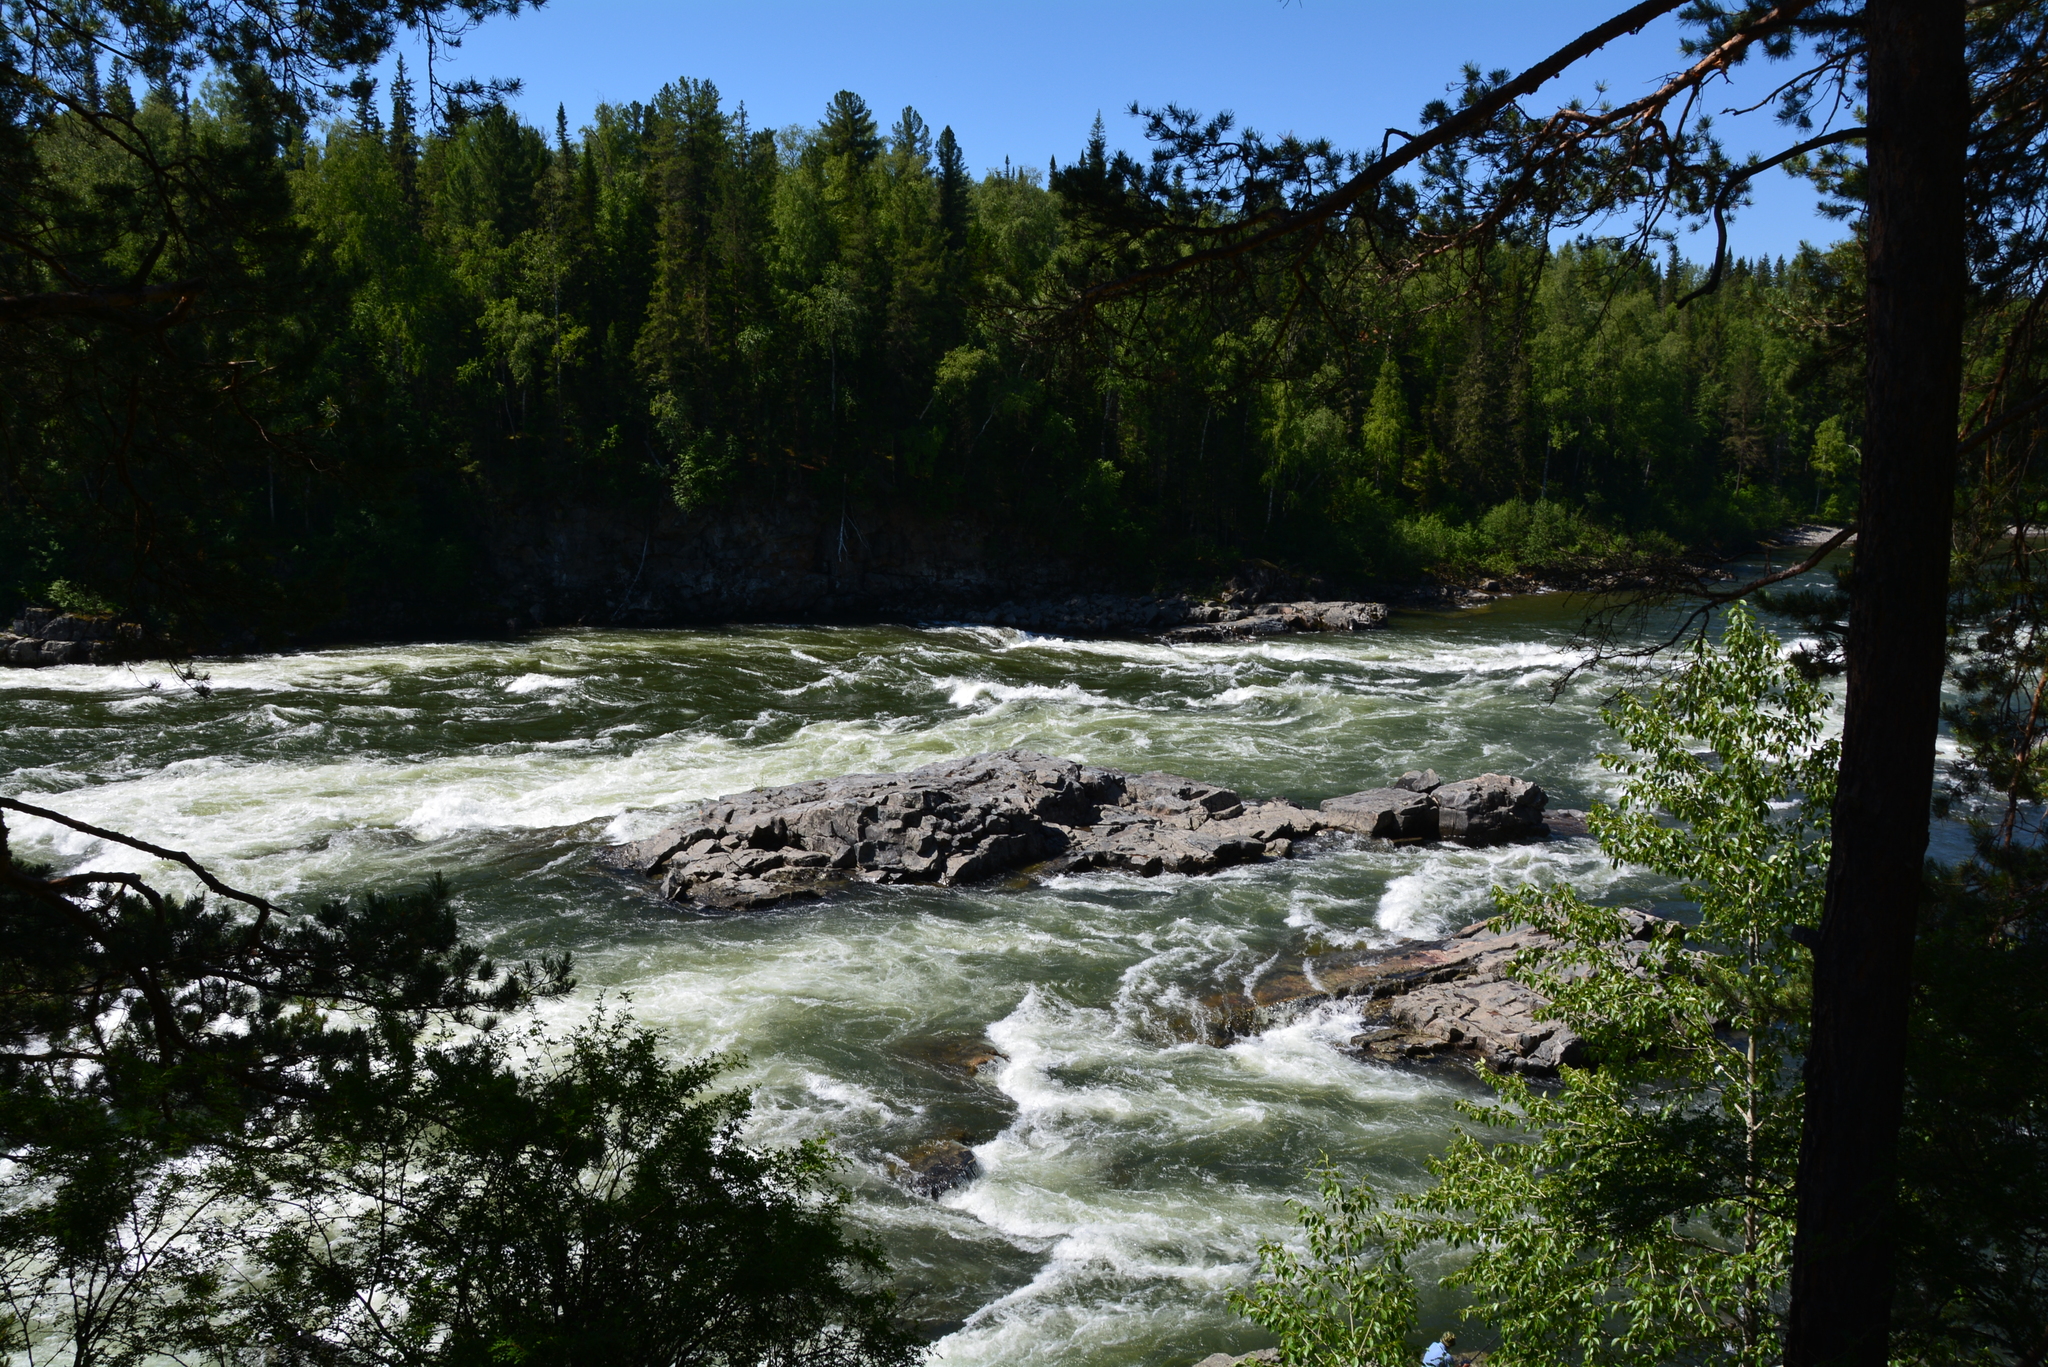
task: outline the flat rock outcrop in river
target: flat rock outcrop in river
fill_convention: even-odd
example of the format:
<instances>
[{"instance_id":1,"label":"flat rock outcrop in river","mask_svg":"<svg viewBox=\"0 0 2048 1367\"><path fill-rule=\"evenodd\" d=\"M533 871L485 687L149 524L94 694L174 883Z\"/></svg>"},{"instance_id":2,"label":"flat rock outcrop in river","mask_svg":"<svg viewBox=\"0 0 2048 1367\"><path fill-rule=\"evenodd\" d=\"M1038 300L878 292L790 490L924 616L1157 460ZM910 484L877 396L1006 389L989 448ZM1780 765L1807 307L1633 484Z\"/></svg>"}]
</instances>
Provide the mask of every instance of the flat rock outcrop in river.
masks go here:
<instances>
[{"instance_id":1,"label":"flat rock outcrop in river","mask_svg":"<svg viewBox=\"0 0 2048 1367\"><path fill-rule=\"evenodd\" d=\"M1323 1001L1365 997L1367 1031L1352 1039L1353 1048L1378 1058L1412 1059L1452 1055L1501 1071L1548 1077L1583 1060L1584 1044L1568 1026L1545 1018L1550 999L1507 974L1511 960L1523 955L1539 959L1557 942L1523 925L1495 934L1482 921L1441 940L1404 942L1390 947L1310 957L1268 974L1253 985L1248 999L1221 1002L1219 1038L1227 1039ZM1635 909L1623 909L1625 933L1611 948L1611 963L1622 972L1636 972L1641 955L1655 940L1684 936L1681 924Z\"/></svg>"},{"instance_id":2,"label":"flat rock outcrop in river","mask_svg":"<svg viewBox=\"0 0 2048 1367\"><path fill-rule=\"evenodd\" d=\"M111 615L79 615L48 608L27 608L0 636L0 665L27 667L90 663L107 664L138 657L142 653L143 629L137 624L119 622Z\"/></svg>"},{"instance_id":3,"label":"flat rock outcrop in river","mask_svg":"<svg viewBox=\"0 0 2048 1367\"><path fill-rule=\"evenodd\" d=\"M904 773L856 775L746 792L693 804L657 836L604 852L605 861L658 882L663 897L712 909L747 910L856 883L966 884L1026 869L1043 874L1097 870L1197 874L1292 853L1294 842L1323 830L1345 830L1386 838L1428 840L1447 835L1473 843L1546 835L1543 789L1511 776L1487 775L1458 784L1438 784L1433 773L1402 776L1408 786L1331 799L1317 812L1283 800L1249 801L1230 789L1169 773L1133 774L1018 749L938 763Z\"/></svg>"},{"instance_id":4,"label":"flat rock outcrop in river","mask_svg":"<svg viewBox=\"0 0 2048 1367\"><path fill-rule=\"evenodd\" d=\"M744 793L696 804L658 836L607 852L608 861L658 880L664 896L717 909L743 910L852 883L969 884L1032 865L1047 873L1111 868L1145 875L1207 872L1291 851L1291 842L1320 828L1316 814L1286 801L1247 802L1232 790L1171 774L1123 772L1016 750L939 763L905 773L848 776Z\"/></svg>"},{"instance_id":5,"label":"flat rock outcrop in river","mask_svg":"<svg viewBox=\"0 0 2048 1367\"><path fill-rule=\"evenodd\" d=\"M1104 635L1146 634L1176 644L1249 640L1284 634L1362 631L1384 626L1390 613L1385 603L1342 600L1254 601L1203 601L1181 594L1138 596L1097 593L1054 599L1004 602L992 608L962 613L961 620L1043 632Z\"/></svg>"}]
</instances>

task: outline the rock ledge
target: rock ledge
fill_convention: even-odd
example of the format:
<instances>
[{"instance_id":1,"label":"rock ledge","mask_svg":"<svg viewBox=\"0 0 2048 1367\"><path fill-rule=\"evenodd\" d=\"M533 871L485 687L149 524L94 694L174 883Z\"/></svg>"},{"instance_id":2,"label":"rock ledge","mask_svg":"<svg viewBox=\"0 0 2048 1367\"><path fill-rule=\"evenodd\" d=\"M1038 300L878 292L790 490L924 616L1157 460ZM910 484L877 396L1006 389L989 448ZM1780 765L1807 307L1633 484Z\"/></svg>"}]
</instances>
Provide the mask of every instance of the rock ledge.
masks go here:
<instances>
[{"instance_id":1,"label":"rock ledge","mask_svg":"<svg viewBox=\"0 0 2048 1367\"><path fill-rule=\"evenodd\" d=\"M1226 788L1164 772L1133 774L1016 749L937 763L904 773L856 775L745 792L688 805L671 826L651 838L605 850L602 861L656 882L664 898L715 910L742 911L860 883L960 885L1025 870L1042 875L1093 870L1196 874L1294 853L1294 842L1328 829L1410 841L1451 837L1470 843L1548 836L1542 788L1518 778L1492 774L1457 784L1429 783L1429 792L1395 787L1330 799L1318 813L1284 800L1249 800Z\"/></svg>"}]
</instances>

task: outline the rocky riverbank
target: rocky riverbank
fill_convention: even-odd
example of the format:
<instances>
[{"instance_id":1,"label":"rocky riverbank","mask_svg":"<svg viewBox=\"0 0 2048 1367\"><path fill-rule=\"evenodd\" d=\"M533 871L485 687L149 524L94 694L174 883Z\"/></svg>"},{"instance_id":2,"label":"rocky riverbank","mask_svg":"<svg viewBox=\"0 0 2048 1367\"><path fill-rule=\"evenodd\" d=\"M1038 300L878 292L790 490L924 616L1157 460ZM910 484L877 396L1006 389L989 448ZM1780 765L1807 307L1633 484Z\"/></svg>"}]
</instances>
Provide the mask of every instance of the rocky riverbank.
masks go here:
<instances>
[{"instance_id":1,"label":"rocky riverbank","mask_svg":"<svg viewBox=\"0 0 2048 1367\"><path fill-rule=\"evenodd\" d=\"M35 668L67 664L108 664L141 657L145 652L145 636L140 624L119 622L113 615L85 615L62 612L56 608L26 608L0 636L0 665Z\"/></svg>"},{"instance_id":2,"label":"rocky riverbank","mask_svg":"<svg viewBox=\"0 0 2048 1367\"><path fill-rule=\"evenodd\" d=\"M717 911L744 911L861 884L966 884L1024 871L1038 876L1087 871L1202 874L1255 860L1290 857L1297 841L1330 830L1404 841L1451 839L1473 844L1583 833L1574 813L1545 814L1546 794L1529 781L1496 773L1445 785L1430 771L1406 774L1393 787L1334 797L1314 811L1284 800L1248 800L1218 785L1163 772L1136 774L1015 750L929 765L906 773L856 775L735 794L693 804L657 836L603 851L603 862L651 881L671 901Z\"/></svg>"},{"instance_id":3,"label":"rocky riverbank","mask_svg":"<svg viewBox=\"0 0 2048 1367\"><path fill-rule=\"evenodd\" d=\"M1386 605L1374 602L1309 600L1252 602L1206 601L1182 595L1133 595L1095 594L1004 603L988 609L961 613L958 621L1069 635L1154 635L1173 644L1253 639L1280 634L1363 631L1385 625L1389 614Z\"/></svg>"}]
</instances>

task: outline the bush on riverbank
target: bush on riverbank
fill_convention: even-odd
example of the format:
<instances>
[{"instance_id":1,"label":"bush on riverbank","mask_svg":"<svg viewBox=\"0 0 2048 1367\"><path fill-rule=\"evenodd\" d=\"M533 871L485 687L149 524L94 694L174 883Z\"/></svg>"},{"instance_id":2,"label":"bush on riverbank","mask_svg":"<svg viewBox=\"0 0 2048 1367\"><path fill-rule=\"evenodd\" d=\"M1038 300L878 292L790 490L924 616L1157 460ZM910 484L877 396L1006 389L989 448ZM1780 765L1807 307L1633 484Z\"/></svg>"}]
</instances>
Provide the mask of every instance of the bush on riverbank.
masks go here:
<instances>
[{"instance_id":1,"label":"bush on riverbank","mask_svg":"<svg viewBox=\"0 0 2048 1367\"><path fill-rule=\"evenodd\" d=\"M1409 1260L1427 1247L1446 1246L1464 1255L1443 1284L1470 1294L1469 1316L1499 1334L1511 1362L1568 1362L1601 1357L1617 1341L1645 1362L1683 1362L1702 1356L1765 1367L1781 1360L1782 1292L1789 1268L1810 960L1798 928L1819 921L1838 742L1822 739L1827 698L1782 660L1775 638L1737 607L1719 649L1700 644L1685 669L1644 696L1625 695L1605 714L1625 748L1602 761L1625 776L1617 804L1596 804L1587 821L1611 857L1677 878L1700 910L1687 942L1661 939L1638 953L1622 949L1624 918L1561 887L1496 891L1502 922L1530 923L1562 946L1515 971L1551 999L1553 1015L1584 1038L1591 1060L1543 1090L1517 1074L1489 1074L1496 1101L1460 1105L1478 1129L1458 1132L1423 1192L1387 1198L1323 1174L1322 1199L1300 1213L1305 1249L1262 1247L1262 1276L1238 1301L1245 1313L1281 1338L1282 1362L1302 1366L1405 1358L1417 1304Z\"/></svg>"}]
</instances>

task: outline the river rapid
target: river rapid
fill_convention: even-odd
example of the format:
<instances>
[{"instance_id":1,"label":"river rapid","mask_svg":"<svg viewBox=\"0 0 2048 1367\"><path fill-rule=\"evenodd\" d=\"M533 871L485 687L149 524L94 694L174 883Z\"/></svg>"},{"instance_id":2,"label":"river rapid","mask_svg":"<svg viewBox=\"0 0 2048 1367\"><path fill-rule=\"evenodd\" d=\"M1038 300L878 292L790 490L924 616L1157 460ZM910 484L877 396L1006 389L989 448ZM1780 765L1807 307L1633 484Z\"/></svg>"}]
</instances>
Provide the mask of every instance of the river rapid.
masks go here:
<instances>
[{"instance_id":1,"label":"river rapid","mask_svg":"<svg viewBox=\"0 0 2048 1367\"><path fill-rule=\"evenodd\" d=\"M1489 914L1492 886L1567 880L1598 900L1657 906L1672 890L1638 871L1614 871L1585 840L1485 850L1348 846L1199 879L1092 875L969 890L883 889L723 920L682 914L591 865L594 845L652 834L672 804L736 790L1021 746L1132 770L1162 769L1309 804L1429 765L1450 778L1497 770L1536 778L1562 807L1609 795L1598 702L1626 676L1597 670L1549 701L1585 605L1549 595L1458 613L1397 615L1388 631L1188 647L1047 638L991 628L754 627L682 631L564 631L511 642L361 647L211 664L211 697L195 696L155 667L0 671L0 791L192 853L234 885L292 898L450 876L467 930L503 958L571 950L582 986L547 1012L566 1028L604 995L665 1030L678 1055L744 1051L733 1081L756 1090L755 1140L772 1144L829 1132L848 1159L854 1221L886 1248L912 1315L935 1326L937 1364L1173 1365L1269 1342L1227 1308L1263 1240L1285 1238L1318 1159L1390 1187L1413 1187L1479 1084L1466 1075L1362 1061L1339 1051L1357 1017L1335 1006L1223 1049L1189 1040L1185 1022L1199 997L1243 981L1278 955L1442 933ZM982 1174L933 1202L891 1181L892 1155L945 1135L973 1144ZM170 871L38 822L14 822L20 854L69 865ZM1004 1056L971 1075L954 1059L980 1040ZM1452 1308L1425 1298L1426 1327Z\"/></svg>"}]
</instances>

